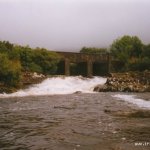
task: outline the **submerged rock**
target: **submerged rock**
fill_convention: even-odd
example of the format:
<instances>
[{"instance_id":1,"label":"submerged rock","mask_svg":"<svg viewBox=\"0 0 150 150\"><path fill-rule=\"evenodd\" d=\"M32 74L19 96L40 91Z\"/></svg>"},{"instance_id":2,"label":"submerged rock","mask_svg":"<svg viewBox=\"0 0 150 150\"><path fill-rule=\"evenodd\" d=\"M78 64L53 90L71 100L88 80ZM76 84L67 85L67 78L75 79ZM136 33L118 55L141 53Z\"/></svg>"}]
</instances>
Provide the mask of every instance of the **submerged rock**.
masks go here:
<instances>
[{"instance_id":1,"label":"submerged rock","mask_svg":"<svg viewBox=\"0 0 150 150\"><path fill-rule=\"evenodd\" d=\"M112 72L111 77L109 77L104 85L97 85L94 89L94 91L99 92L109 92L107 91L115 92L119 91L120 92L150 92L150 72L148 71L144 71L146 72L136 72L120 73L113 73Z\"/></svg>"}]
</instances>

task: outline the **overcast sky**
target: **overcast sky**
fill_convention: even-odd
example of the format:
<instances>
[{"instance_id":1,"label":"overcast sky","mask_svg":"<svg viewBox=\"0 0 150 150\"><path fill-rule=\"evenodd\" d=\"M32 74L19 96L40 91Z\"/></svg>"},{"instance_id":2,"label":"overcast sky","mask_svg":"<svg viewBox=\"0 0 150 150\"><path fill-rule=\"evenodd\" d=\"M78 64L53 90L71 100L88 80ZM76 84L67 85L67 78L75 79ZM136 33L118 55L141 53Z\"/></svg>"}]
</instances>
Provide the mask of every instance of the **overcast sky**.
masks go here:
<instances>
[{"instance_id":1,"label":"overcast sky","mask_svg":"<svg viewBox=\"0 0 150 150\"><path fill-rule=\"evenodd\" d=\"M44 47L48 49L54 50L75 51L79 51L83 46L90 47L109 47L115 39L124 35L137 35L145 44L150 43L150 0L0 0L0 40L5 40L22 45L28 45L32 47Z\"/></svg>"}]
</instances>

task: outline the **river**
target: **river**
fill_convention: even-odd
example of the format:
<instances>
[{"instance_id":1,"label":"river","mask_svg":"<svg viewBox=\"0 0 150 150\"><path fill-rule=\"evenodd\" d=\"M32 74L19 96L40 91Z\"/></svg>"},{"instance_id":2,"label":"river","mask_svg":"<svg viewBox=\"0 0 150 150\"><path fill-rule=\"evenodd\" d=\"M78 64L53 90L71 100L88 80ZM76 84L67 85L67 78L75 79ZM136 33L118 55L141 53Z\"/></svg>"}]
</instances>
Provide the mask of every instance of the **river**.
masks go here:
<instances>
[{"instance_id":1,"label":"river","mask_svg":"<svg viewBox=\"0 0 150 150\"><path fill-rule=\"evenodd\" d=\"M40 84L31 87L25 90L21 90L12 94L0 94L0 150L128 150L150 150L150 93L113 93L109 92L105 93L96 93L92 92L95 85L100 83L103 84L107 81L105 78L95 77L92 79L88 79L81 77L56 77L47 79Z\"/></svg>"}]
</instances>

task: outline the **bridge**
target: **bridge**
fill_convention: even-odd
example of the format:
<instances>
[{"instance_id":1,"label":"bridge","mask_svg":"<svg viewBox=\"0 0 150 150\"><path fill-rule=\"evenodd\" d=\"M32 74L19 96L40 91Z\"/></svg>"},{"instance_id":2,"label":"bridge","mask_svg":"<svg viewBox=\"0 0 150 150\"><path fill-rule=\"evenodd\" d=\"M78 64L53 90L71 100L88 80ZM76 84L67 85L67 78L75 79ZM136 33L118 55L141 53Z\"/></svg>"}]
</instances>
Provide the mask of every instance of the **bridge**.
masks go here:
<instances>
[{"instance_id":1,"label":"bridge","mask_svg":"<svg viewBox=\"0 0 150 150\"><path fill-rule=\"evenodd\" d=\"M57 53L61 56L61 60L60 64L61 68L64 68L61 73L59 72L59 74L65 74L65 75L69 76L71 72L71 65L74 64L78 64L79 67L81 71L78 75L80 74L81 75L83 71L84 73L84 75L88 77L90 77L94 75L99 75L104 74L108 74L110 70L110 63L111 59L109 53L93 54L82 53L66 52L55 52ZM104 69L102 70L101 70L102 67ZM59 68L57 69L59 70ZM103 70L105 70L104 72Z\"/></svg>"}]
</instances>

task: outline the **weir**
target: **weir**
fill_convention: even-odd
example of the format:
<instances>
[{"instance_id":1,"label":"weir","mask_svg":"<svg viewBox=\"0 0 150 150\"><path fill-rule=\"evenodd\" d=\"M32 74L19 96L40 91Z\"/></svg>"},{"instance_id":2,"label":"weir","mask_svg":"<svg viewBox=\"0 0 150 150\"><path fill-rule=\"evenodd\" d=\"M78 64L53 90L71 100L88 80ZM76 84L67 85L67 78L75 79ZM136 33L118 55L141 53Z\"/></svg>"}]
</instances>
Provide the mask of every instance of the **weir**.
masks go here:
<instances>
[{"instance_id":1,"label":"weir","mask_svg":"<svg viewBox=\"0 0 150 150\"><path fill-rule=\"evenodd\" d=\"M93 69L95 69L94 64L100 64L98 65L97 66L97 70L100 69L100 68L105 66L105 74L108 74L110 71L110 63L111 59L109 53L93 54L80 53L68 52L55 52L58 53L61 57L61 62L65 62L63 63L64 65L64 74L68 76L70 75L70 64L73 63L86 63L86 76L88 77L92 77L94 72L97 72Z\"/></svg>"}]
</instances>

